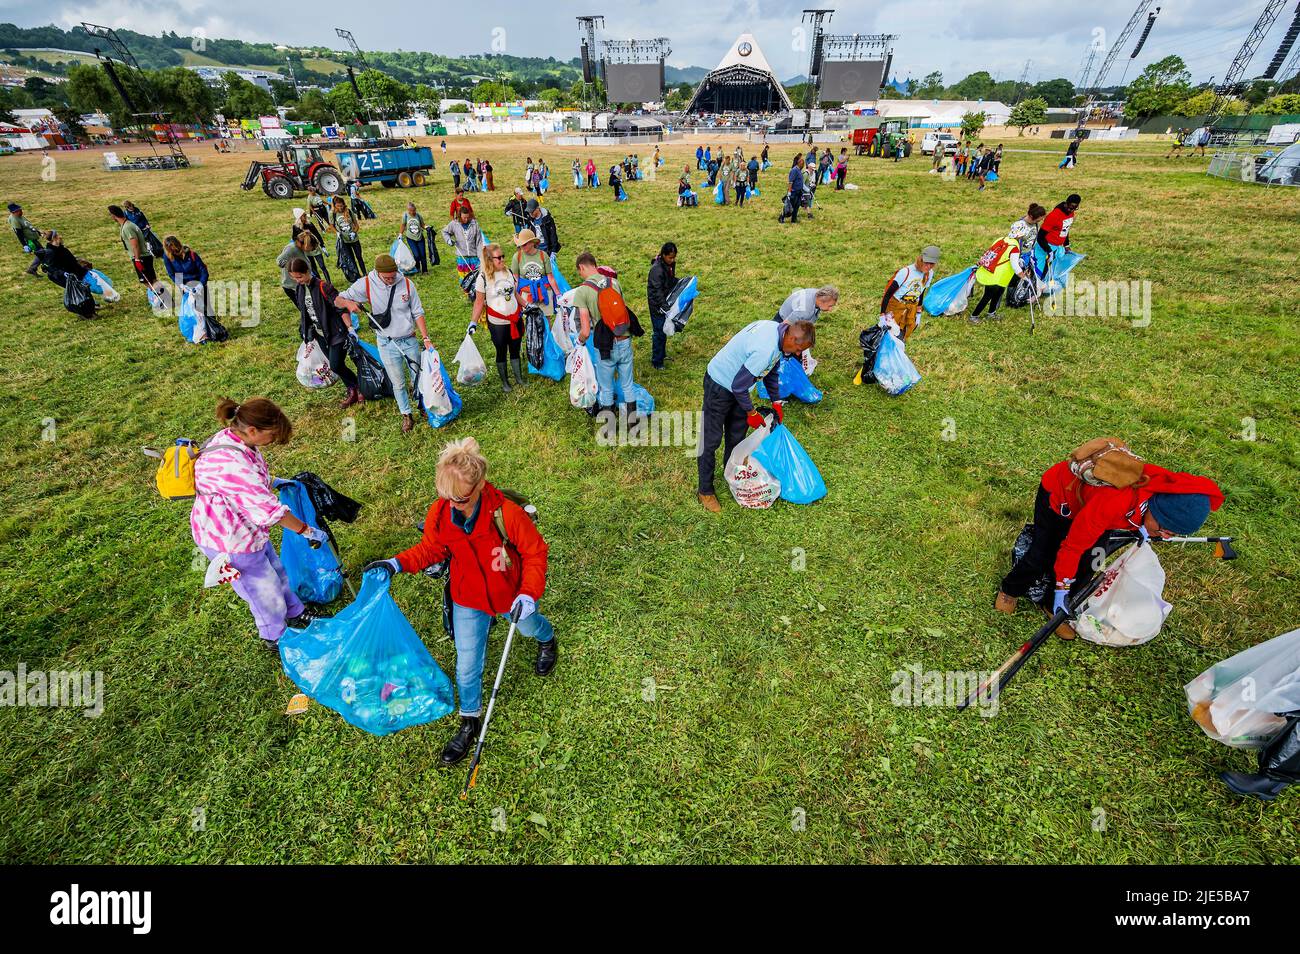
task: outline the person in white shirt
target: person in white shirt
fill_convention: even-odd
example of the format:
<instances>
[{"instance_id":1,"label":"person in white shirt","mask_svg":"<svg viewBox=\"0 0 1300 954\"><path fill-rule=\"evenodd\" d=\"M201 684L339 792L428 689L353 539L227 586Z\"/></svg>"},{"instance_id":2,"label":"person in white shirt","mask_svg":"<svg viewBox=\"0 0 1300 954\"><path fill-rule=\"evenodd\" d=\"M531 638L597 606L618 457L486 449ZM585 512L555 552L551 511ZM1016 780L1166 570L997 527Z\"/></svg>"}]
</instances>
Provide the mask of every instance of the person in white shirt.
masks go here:
<instances>
[{"instance_id":1,"label":"person in white shirt","mask_svg":"<svg viewBox=\"0 0 1300 954\"><path fill-rule=\"evenodd\" d=\"M400 275L393 257L385 253L376 257L374 269L337 297L334 304L356 315L364 303L369 309L368 323L375 329L379 354L392 385L398 410L402 417L402 433L408 433L413 425L410 401L407 391L406 374L410 374L412 386L416 383L420 357L420 342L415 336L417 328L425 348L433 349L433 344L428 334L421 301L415 285L407 278Z\"/></svg>"},{"instance_id":2,"label":"person in white shirt","mask_svg":"<svg viewBox=\"0 0 1300 954\"><path fill-rule=\"evenodd\" d=\"M476 331L481 317L486 312L490 336L496 352L496 366L505 394L512 390L507 369L507 356L514 375L516 387L524 384L521 360L521 347L523 336L523 309L519 292L517 276L510 268L500 245L493 243L483 247L482 265L474 286L475 294L472 319L468 329L470 335Z\"/></svg>"},{"instance_id":3,"label":"person in white shirt","mask_svg":"<svg viewBox=\"0 0 1300 954\"><path fill-rule=\"evenodd\" d=\"M897 269L886 288L881 301L880 320L884 325L892 324L905 343L919 323L918 314L926 291L933 280L934 268L940 258L940 248L929 244L921 252L916 261Z\"/></svg>"}]
</instances>

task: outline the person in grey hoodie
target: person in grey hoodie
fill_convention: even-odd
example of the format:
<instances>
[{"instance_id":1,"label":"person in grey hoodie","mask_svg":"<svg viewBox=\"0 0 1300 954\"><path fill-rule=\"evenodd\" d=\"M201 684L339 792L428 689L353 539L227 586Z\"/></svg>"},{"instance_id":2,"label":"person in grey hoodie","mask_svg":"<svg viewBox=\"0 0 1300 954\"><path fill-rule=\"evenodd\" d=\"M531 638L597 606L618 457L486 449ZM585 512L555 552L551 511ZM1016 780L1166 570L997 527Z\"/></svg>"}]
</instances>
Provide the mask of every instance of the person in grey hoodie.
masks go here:
<instances>
[{"instance_id":1,"label":"person in grey hoodie","mask_svg":"<svg viewBox=\"0 0 1300 954\"><path fill-rule=\"evenodd\" d=\"M298 296L297 292L299 284L290 274L290 264L297 259L301 259L310 266L310 259L304 248L311 237L311 233L302 230L295 239L285 246L275 262L282 271L281 287L296 309L298 309Z\"/></svg>"},{"instance_id":2,"label":"person in grey hoodie","mask_svg":"<svg viewBox=\"0 0 1300 954\"><path fill-rule=\"evenodd\" d=\"M446 243L453 248L457 257L457 271L463 277L480 266L481 249L485 243L485 239L471 209L462 206L458 211L457 217L444 226L440 233Z\"/></svg>"}]
</instances>

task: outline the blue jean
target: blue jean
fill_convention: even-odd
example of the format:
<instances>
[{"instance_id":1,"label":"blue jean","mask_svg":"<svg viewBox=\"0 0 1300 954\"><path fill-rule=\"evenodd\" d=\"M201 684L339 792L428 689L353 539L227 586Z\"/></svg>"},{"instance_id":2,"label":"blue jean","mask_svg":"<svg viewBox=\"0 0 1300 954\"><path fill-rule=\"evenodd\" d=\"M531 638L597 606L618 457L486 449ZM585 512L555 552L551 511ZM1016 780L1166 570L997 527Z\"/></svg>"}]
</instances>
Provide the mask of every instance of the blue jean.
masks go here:
<instances>
[{"instance_id":1,"label":"blue jean","mask_svg":"<svg viewBox=\"0 0 1300 954\"><path fill-rule=\"evenodd\" d=\"M377 348L381 359L392 385L399 414L411 414L411 407L406 384L406 375L410 376L412 386L416 385L421 349L421 344L414 335L395 339L377 334Z\"/></svg>"},{"instance_id":2,"label":"blue jean","mask_svg":"<svg viewBox=\"0 0 1300 954\"><path fill-rule=\"evenodd\" d=\"M598 403L604 407L613 407L615 399L613 386L616 373L622 385L625 398L630 394L633 377L633 353L631 337L620 341L615 340L608 361L597 352L596 373L598 388Z\"/></svg>"},{"instance_id":3,"label":"blue jean","mask_svg":"<svg viewBox=\"0 0 1300 954\"><path fill-rule=\"evenodd\" d=\"M482 683L491 614L452 603L452 615L456 661L456 677L460 715L465 716L479 716L482 711ZM534 638L540 643L550 642L554 637L553 627L549 620L538 611L520 620L517 627L519 633Z\"/></svg>"}]
</instances>

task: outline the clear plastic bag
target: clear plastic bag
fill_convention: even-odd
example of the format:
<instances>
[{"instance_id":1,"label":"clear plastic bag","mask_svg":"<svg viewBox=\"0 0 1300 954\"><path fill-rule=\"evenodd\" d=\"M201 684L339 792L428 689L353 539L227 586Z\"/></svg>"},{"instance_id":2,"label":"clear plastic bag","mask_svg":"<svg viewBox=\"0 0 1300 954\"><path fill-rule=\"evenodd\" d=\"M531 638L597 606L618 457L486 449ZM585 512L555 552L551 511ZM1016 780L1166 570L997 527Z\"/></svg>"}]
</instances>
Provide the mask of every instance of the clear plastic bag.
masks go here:
<instances>
[{"instance_id":1,"label":"clear plastic bag","mask_svg":"<svg viewBox=\"0 0 1300 954\"><path fill-rule=\"evenodd\" d=\"M390 254L394 259L399 271L408 276L415 273L417 267L414 255L408 243L404 237L398 237L390 247Z\"/></svg>"},{"instance_id":2,"label":"clear plastic bag","mask_svg":"<svg viewBox=\"0 0 1300 954\"><path fill-rule=\"evenodd\" d=\"M482 381L486 375L487 371L486 365L471 335L466 334L456 354L454 359L458 366L456 382L462 385L473 385Z\"/></svg>"},{"instance_id":3,"label":"clear plastic bag","mask_svg":"<svg viewBox=\"0 0 1300 954\"><path fill-rule=\"evenodd\" d=\"M595 405L598 398L598 385L594 370L594 365L588 350L582 347L575 347L566 358L566 369L570 376L569 400L573 406L585 410Z\"/></svg>"},{"instance_id":4,"label":"clear plastic bag","mask_svg":"<svg viewBox=\"0 0 1300 954\"><path fill-rule=\"evenodd\" d=\"M455 419L459 415L463 401L455 391L449 374L436 349L428 348L421 353L419 374L417 380L418 398L430 425L435 428L440 428Z\"/></svg>"},{"instance_id":5,"label":"clear plastic bag","mask_svg":"<svg viewBox=\"0 0 1300 954\"><path fill-rule=\"evenodd\" d=\"M329 387L339 380L329 365L327 356L314 340L300 343L296 358L296 376L300 384L309 389L317 389Z\"/></svg>"},{"instance_id":6,"label":"clear plastic bag","mask_svg":"<svg viewBox=\"0 0 1300 954\"><path fill-rule=\"evenodd\" d=\"M1209 668L1184 687L1191 717L1212 738L1234 748L1264 748L1286 727L1287 721L1281 714L1300 711L1300 629L1296 629L1268 641L1249 648Z\"/></svg>"},{"instance_id":7,"label":"clear plastic bag","mask_svg":"<svg viewBox=\"0 0 1300 954\"><path fill-rule=\"evenodd\" d=\"M781 495L781 483L760 463L755 460L753 454L771 433L770 427L765 426L756 429L736 446L724 466L724 476L733 497L740 506L751 509L769 509Z\"/></svg>"},{"instance_id":8,"label":"clear plastic bag","mask_svg":"<svg viewBox=\"0 0 1300 954\"><path fill-rule=\"evenodd\" d=\"M372 734L381 736L441 718L454 710L453 687L390 595L389 582L380 571L366 572L358 598L332 618L315 619L305 630L288 630L278 643L284 670L301 692L343 716L347 722Z\"/></svg>"},{"instance_id":9,"label":"clear plastic bag","mask_svg":"<svg viewBox=\"0 0 1300 954\"><path fill-rule=\"evenodd\" d=\"M827 491L823 478L808 454L785 425L777 425L770 434L751 454L751 459L757 462L780 484L780 499L797 504L809 504L824 497Z\"/></svg>"},{"instance_id":10,"label":"clear plastic bag","mask_svg":"<svg viewBox=\"0 0 1300 954\"><path fill-rule=\"evenodd\" d=\"M1150 544L1132 548L1117 559L1105 570L1101 581L1079 613L1073 628L1080 637L1099 644L1114 646L1130 646L1143 644L1158 634L1172 606L1161 598L1166 574Z\"/></svg>"}]
</instances>

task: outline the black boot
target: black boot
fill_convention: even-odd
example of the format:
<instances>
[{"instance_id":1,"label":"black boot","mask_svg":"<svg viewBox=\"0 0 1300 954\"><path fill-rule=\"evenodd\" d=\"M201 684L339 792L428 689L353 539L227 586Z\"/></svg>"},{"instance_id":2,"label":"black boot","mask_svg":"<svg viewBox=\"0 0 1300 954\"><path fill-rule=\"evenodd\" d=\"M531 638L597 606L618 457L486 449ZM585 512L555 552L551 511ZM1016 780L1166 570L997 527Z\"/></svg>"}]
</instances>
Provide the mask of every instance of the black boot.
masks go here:
<instances>
[{"instance_id":1,"label":"black boot","mask_svg":"<svg viewBox=\"0 0 1300 954\"><path fill-rule=\"evenodd\" d=\"M510 363L513 374L515 386L520 386L524 385L524 378L521 366L521 358L510 358Z\"/></svg>"},{"instance_id":2,"label":"black boot","mask_svg":"<svg viewBox=\"0 0 1300 954\"><path fill-rule=\"evenodd\" d=\"M476 740L481 728L481 719L476 716L462 716L460 726L457 732L444 748L441 754L441 761L443 765L449 766L457 763L464 759L470 752Z\"/></svg>"},{"instance_id":3,"label":"black boot","mask_svg":"<svg viewBox=\"0 0 1300 954\"><path fill-rule=\"evenodd\" d=\"M1290 784L1288 781L1274 778L1264 774L1250 774L1226 771L1219 774L1220 779L1235 793L1246 796L1253 796L1263 801L1272 801Z\"/></svg>"},{"instance_id":4,"label":"black boot","mask_svg":"<svg viewBox=\"0 0 1300 954\"><path fill-rule=\"evenodd\" d=\"M334 615L317 604L306 603L302 613L295 617L287 618L285 622L286 626L293 629L305 629L313 620L330 618Z\"/></svg>"},{"instance_id":5,"label":"black boot","mask_svg":"<svg viewBox=\"0 0 1300 954\"><path fill-rule=\"evenodd\" d=\"M506 362L502 361L497 361L496 367L505 393L510 393L512 389L509 382L509 376Z\"/></svg>"},{"instance_id":6,"label":"black boot","mask_svg":"<svg viewBox=\"0 0 1300 954\"><path fill-rule=\"evenodd\" d=\"M540 676L549 675L554 668L558 659L558 639L553 636L551 640L539 643L535 664L535 673Z\"/></svg>"}]
</instances>

